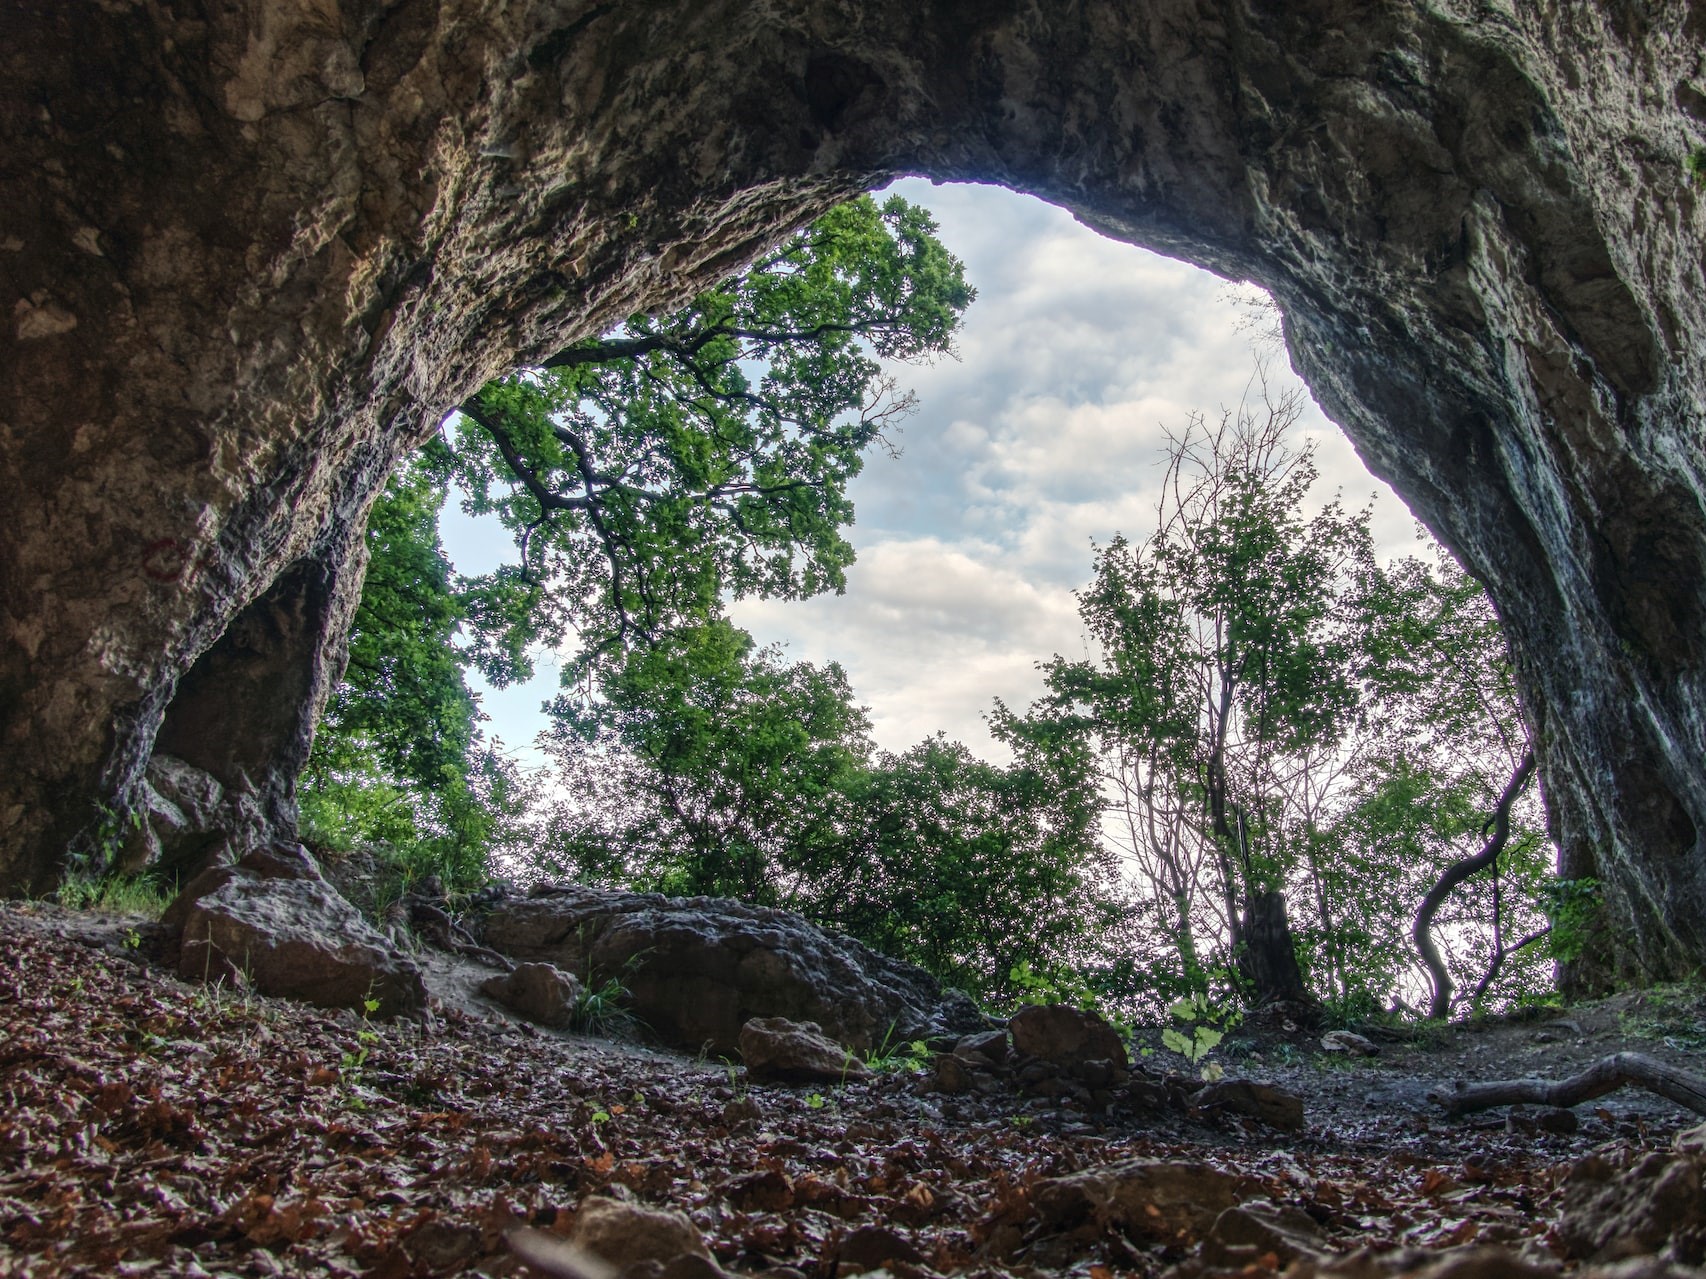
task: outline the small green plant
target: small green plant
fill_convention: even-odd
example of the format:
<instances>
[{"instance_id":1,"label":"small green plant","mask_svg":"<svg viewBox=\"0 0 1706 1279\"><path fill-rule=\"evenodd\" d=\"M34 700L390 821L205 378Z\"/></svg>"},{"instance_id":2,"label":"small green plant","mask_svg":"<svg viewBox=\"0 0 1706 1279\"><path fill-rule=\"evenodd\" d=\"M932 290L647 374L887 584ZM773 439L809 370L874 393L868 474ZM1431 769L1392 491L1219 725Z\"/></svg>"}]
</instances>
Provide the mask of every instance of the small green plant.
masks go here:
<instances>
[{"instance_id":1,"label":"small green plant","mask_svg":"<svg viewBox=\"0 0 1706 1279\"><path fill-rule=\"evenodd\" d=\"M167 888L149 877L117 875L97 876L73 873L63 879L54 896L60 906L75 910L96 910L119 914L139 914L155 920L163 913L170 901L170 894Z\"/></svg>"},{"instance_id":2,"label":"small green plant","mask_svg":"<svg viewBox=\"0 0 1706 1279\"><path fill-rule=\"evenodd\" d=\"M575 1029L586 1033L608 1036L634 1027L635 1018L626 1005L629 993L619 978L612 977L595 986L589 983L583 986L572 1009L570 1024Z\"/></svg>"},{"instance_id":3,"label":"small green plant","mask_svg":"<svg viewBox=\"0 0 1706 1279\"><path fill-rule=\"evenodd\" d=\"M1695 147L1690 150L1683 162L1684 170L1694 188L1706 188L1706 147Z\"/></svg>"},{"instance_id":4,"label":"small green plant","mask_svg":"<svg viewBox=\"0 0 1706 1279\"><path fill-rule=\"evenodd\" d=\"M806 1097L806 1105L813 1110L823 1110L828 1101L823 1094L814 1092Z\"/></svg>"},{"instance_id":5,"label":"small green plant","mask_svg":"<svg viewBox=\"0 0 1706 1279\"><path fill-rule=\"evenodd\" d=\"M1031 1128L1035 1122L1034 1116L1026 1115L1013 1115L1008 1117L1008 1124L1015 1129L1022 1131Z\"/></svg>"},{"instance_id":6,"label":"small green plant","mask_svg":"<svg viewBox=\"0 0 1706 1279\"><path fill-rule=\"evenodd\" d=\"M746 1080L740 1069L732 1059L724 1057L720 1059L723 1065L726 1079L731 1090L735 1101L743 1101L746 1096Z\"/></svg>"},{"instance_id":7,"label":"small green plant","mask_svg":"<svg viewBox=\"0 0 1706 1279\"><path fill-rule=\"evenodd\" d=\"M143 942L140 932L135 927L128 927L125 931L121 941L122 946L128 950L138 950Z\"/></svg>"},{"instance_id":8,"label":"small green plant","mask_svg":"<svg viewBox=\"0 0 1706 1279\"><path fill-rule=\"evenodd\" d=\"M593 1112L590 1118L593 1124L598 1125L610 1122L612 1116L610 1112L602 1109Z\"/></svg>"},{"instance_id":9,"label":"small green plant","mask_svg":"<svg viewBox=\"0 0 1706 1279\"><path fill-rule=\"evenodd\" d=\"M357 1032L357 1042L354 1048L342 1054L339 1074L341 1083L346 1092L350 1094L349 1103L355 1110L366 1110L366 1101L352 1094L361 1086L371 1047L378 1039L378 1032L371 1027L370 1017L380 1009L380 1000L369 997L363 1000L361 1025Z\"/></svg>"},{"instance_id":10,"label":"small green plant","mask_svg":"<svg viewBox=\"0 0 1706 1279\"><path fill-rule=\"evenodd\" d=\"M881 1043L864 1056L864 1065L878 1073L919 1073L925 1069L930 1057L930 1048L924 1040L914 1040L896 1043L894 1039L896 1024L892 1021Z\"/></svg>"},{"instance_id":11,"label":"small green plant","mask_svg":"<svg viewBox=\"0 0 1706 1279\"><path fill-rule=\"evenodd\" d=\"M1201 1067L1205 1079L1209 1078L1210 1067L1202 1065L1204 1058L1223 1041L1227 1032L1242 1020L1241 1014L1234 1008L1214 1006L1203 994L1196 993L1171 1005L1168 1011L1183 1027L1168 1027L1162 1031L1162 1040L1165 1046L1182 1056L1193 1065Z\"/></svg>"}]
</instances>

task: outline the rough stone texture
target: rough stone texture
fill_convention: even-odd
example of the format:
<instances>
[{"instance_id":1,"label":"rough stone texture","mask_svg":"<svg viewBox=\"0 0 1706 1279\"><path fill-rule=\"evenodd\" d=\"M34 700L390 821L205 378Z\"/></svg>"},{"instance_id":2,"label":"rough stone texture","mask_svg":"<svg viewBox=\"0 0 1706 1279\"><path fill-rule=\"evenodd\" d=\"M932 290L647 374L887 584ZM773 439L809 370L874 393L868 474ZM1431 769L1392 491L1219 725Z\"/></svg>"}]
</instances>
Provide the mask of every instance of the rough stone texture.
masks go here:
<instances>
[{"instance_id":1,"label":"rough stone texture","mask_svg":"<svg viewBox=\"0 0 1706 1279\"><path fill-rule=\"evenodd\" d=\"M672 1210L655 1208L604 1196L590 1196L578 1207L570 1239L573 1244L592 1252L619 1269L647 1262L668 1263L686 1255L708 1261L712 1258L699 1230L685 1214Z\"/></svg>"},{"instance_id":2,"label":"rough stone texture","mask_svg":"<svg viewBox=\"0 0 1706 1279\"><path fill-rule=\"evenodd\" d=\"M706 1045L723 1055L737 1051L742 1027L754 1016L815 1022L835 1041L861 1053L885 1044L955 1036L984 1028L983 1020L967 997L943 990L925 971L881 955L849 937L828 933L790 912L712 898L675 898L566 886L498 903L484 922L483 941L492 948L518 961L546 961L599 982L615 977L627 988L632 1013L664 1041L695 1052Z\"/></svg>"},{"instance_id":3,"label":"rough stone texture","mask_svg":"<svg viewBox=\"0 0 1706 1279\"><path fill-rule=\"evenodd\" d=\"M1276 1086L1243 1079L1232 1079L1208 1084L1194 1095L1192 1105L1203 1110L1223 1110L1245 1115L1284 1131L1301 1131L1304 1126L1305 1110L1302 1098Z\"/></svg>"},{"instance_id":4,"label":"rough stone texture","mask_svg":"<svg viewBox=\"0 0 1706 1279\"><path fill-rule=\"evenodd\" d=\"M293 998L325 1007L362 1009L367 999L379 1000L378 1016L413 1015L427 1006L421 970L374 931L319 873L299 846L251 851L239 864L208 869L191 881L161 920L173 940L179 975L186 979L246 983L262 994Z\"/></svg>"},{"instance_id":5,"label":"rough stone texture","mask_svg":"<svg viewBox=\"0 0 1706 1279\"><path fill-rule=\"evenodd\" d=\"M529 1021L552 1028L568 1027L572 1021L581 986L577 978L547 963L525 963L517 966L512 972L493 977L480 985L481 992Z\"/></svg>"},{"instance_id":6,"label":"rough stone texture","mask_svg":"<svg viewBox=\"0 0 1706 1279\"><path fill-rule=\"evenodd\" d=\"M1219 1215L1244 1197L1240 1178L1198 1162L1134 1159L1039 1183L1033 1192L1036 1214L1045 1229L1052 1233L1092 1227L1097 1233L1115 1229L1137 1240L1177 1245L1194 1242L1207 1233Z\"/></svg>"},{"instance_id":7,"label":"rough stone texture","mask_svg":"<svg viewBox=\"0 0 1706 1279\"><path fill-rule=\"evenodd\" d=\"M1055 1064L1074 1065L1091 1060L1109 1061L1124 1069L1129 1063L1125 1045L1111 1025L1097 1013L1060 1005L1034 1005L1020 1009L1009 1021L1008 1029L1016 1052L1022 1056L1036 1057Z\"/></svg>"},{"instance_id":8,"label":"rough stone texture","mask_svg":"<svg viewBox=\"0 0 1706 1279\"><path fill-rule=\"evenodd\" d=\"M0 507L0 759L0 881L14 890L47 886L70 844L90 844L106 807L134 808L154 743L257 799L266 840L293 823L293 782L361 574L360 520L390 464L478 382L637 310L671 304L837 198L899 172L999 182L1062 204L1102 231L1273 289L1297 366L1367 459L1490 586L1513 641L1568 876L1602 879L1613 926L1590 953L1652 977L1694 969L1706 953L1706 471L1700 430L1706 374L1705 208L1688 160L1706 136L1702 11L1683 0L1492 0L994 0L666 0L638 6L570 0L237 0L215 7L100 0L14 0L7 13L0 91Z\"/></svg>"},{"instance_id":9,"label":"rough stone texture","mask_svg":"<svg viewBox=\"0 0 1706 1279\"><path fill-rule=\"evenodd\" d=\"M1556 1233L1569 1259L1608 1262L1658 1253L1671 1260L1698 1267L1706 1260L1706 1159L1696 1155L1650 1152L1621 1167L1613 1159L1595 1155L1574 1165L1566 1182Z\"/></svg>"},{"instance_id":10,"label":"rough stone texture","mask_svg":"<svg viewBox=\"0 0 1706 1279\"><path fill-rule=\"evenodd\" d=\"M837 1082L868 1077L870 1071L844 1046L827 1037L816 1023L801 1023L778 1017L751 1019L742 1026L738 1038L738 1046L745 1068L756 1079L796 1083Z\"/></svg>"}]
</instances>

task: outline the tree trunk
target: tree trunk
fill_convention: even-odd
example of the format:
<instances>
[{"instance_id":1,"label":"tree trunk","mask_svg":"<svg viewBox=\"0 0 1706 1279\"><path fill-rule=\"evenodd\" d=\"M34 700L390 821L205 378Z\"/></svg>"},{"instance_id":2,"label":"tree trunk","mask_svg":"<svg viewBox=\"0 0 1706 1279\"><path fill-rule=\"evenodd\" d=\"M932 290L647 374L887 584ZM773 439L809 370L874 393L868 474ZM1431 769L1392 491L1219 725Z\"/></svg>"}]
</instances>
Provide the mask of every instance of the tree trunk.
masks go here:
<instances>
[{"instance_id":1,"label":"tree trunk","mask_svg":"<svg viewBox=\"0 0 1706 1279\"><path fill-rule=\"evenodd\" d=\"M1250 893L1245 911L1243 926L1243 944L1238 960L1240 972L1251 988L1253 1003L1258 1006L1279 1001L1306 1003L1315 1001L1303 982L1283 893L1276 889Z\"/></svg>"},{"instance_id":2,"label":"tree trunk","mask_svg":"<svg viewBox=\"0 0 1706 1279\"><path fill-rule=\"evenodd\" d=\"M1534 776L1536 764L1534 753L1531 749L1525 753L1500 798L1484 831L1485 843L1479 852L1448 867L1425 896L1416 914L1412 936L1430 975L1432 992L1428 1014L1429 1019L1444 1019L1449 1013L1454 986L1444 959L1432 937L1432 921L1451 893L1468 878L1494 864L1508 842L1511 808Z\"/></svg>"}]
</instances>

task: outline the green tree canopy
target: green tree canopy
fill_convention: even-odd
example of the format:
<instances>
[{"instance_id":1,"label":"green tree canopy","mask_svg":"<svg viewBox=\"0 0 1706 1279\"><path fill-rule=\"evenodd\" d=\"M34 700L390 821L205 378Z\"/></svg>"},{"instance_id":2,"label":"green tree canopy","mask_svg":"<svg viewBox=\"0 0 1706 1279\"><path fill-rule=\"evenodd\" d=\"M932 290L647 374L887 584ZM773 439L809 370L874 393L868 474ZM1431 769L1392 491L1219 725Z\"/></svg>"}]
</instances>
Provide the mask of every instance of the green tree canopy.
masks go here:
<instances>
[{"instance_id":1,"label":"green tree canopy","mask_svg":"<svg viewBox=\"0 0 1706 1279\"><path fill-rule=\"evenodd\" d=\"M514 534L519 561L483 582L471 596L478 656L489 677L500 681L524 669L526 646L542 640L559 646L576 631L583 654L594 661L669 628L714 617L726 596L802 597L842 588L853 553L841 530L854 518L846 489L872 446L893 445L889 432L915 405L884 364L925 360L947 353L973 291L924 210L895 196L880 205L867 196L836 209L733 278L667 317L635 317L618 331L577 344L534 367L491 383L460 406L452 421L455 473L475 514L495 513Z\"/></svg>"},{"instance_id":2,"label":"green tree canopy","mask_svg":"<svg viewBox=\"0 0 1706 1279\"><path fill-rule=\"evenodd\" d=\"M322 724L303 797L309 824L324 841L404 844L477 869L500 814L480 806L515 781L474 731L478 711L461 675L470 663L498 686L528 675L535 645L579 646L568 684L586 689L606 675L616 682L602 713L617 714L657 672L646 664L682 660L680 636L697 633L699 666L731 635L714 627L726 596L802 596L841 587L853 553L841 531L854 517L846 486L914 405L888 368L946 354L973 293L926 211L897 198L854 200L794 235L751 267L668 316L643 317L485 386L449 417L446 430L400 473L372 513L369 576L351 638L351 664ZM517 561L490 574L459 579L444 559L434 524L452 480L463 489L471 514L495 514L515 537ZM701 824L721 820L712 804Z\"/></svg>"}]
</instances>

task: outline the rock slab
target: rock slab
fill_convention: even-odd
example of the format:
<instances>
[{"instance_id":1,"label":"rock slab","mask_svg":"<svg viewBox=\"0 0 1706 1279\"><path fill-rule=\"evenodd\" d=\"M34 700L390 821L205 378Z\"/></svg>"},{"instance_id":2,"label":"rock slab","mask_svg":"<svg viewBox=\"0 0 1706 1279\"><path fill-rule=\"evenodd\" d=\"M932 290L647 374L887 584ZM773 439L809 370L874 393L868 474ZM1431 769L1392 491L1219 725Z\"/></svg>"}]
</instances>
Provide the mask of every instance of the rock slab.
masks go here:
<instances>
[{"instance_id":1,"label":"rock slab","mask_svg":"<svg viewBox=\"0 0 1706 1279\"><path fill-rule=\"evenodd\" d=\"M1008 1028L1016 1052L1023 1056L1033 1057L1058 1065L1072 1065L1091 1060L1112 1062L1122 1069L1129 1065L1125 1045L1111 1025L1097 1013L1062 1005L1032 1005L1021 1009L1010 1020Z\"/></svg>"},{"instance_id":2,"label":"rock slab","mask_svg":"<svg viewBox=\"0 0 1706 1279\"><path fill-rule=\"evenodd\" d=\"M366 1000L377 1000L379 1016L413 1015L425 1009L427 996L420 969L382 937L325 880L302 849L285 847L255 851L236 864L207 870L190 882L161 920L175 941L177 973L185 979L245 983L261 994L292 998L325 1007L363 1010Z\"/></svg>"},{"instance_id":3,"label":"rock slab","mask_svg":"<svg viewBox=\"0 0 1706 1279\"><path fill-rule=\"evenodd\" d=\"M796 1023L783 1018L754 1018L742 1027L739 1037L739 1050L749 1073L756 1079L793 1083L837 1083L869 1077L870 1072L863 1062L847 1048L829 1039L816 1023Z\"/></svg>"},{"instance_id":4,"label":"rock slab","mask_svg":"<svg viewBox=\"0 0 1706 1279\"><path fill-rule=\"evenodd\" d=\"M481 993L533 1023L552 1028L567 1028L572 1024L582 988L577 978L547 963L529 962L517 966L514 971L489 979L480 986Z\"/></svg>"},{"instance_id":5,"label":"rock slab","mask_svg":"<svg viewBox=\"0 0 1706 1279\"><path fill-rule=\"evenodd\" d=\"M816 1023L828 1037L860 1054L896 1041L954 1039L989 1027L968 996L943 990L923 969L885 957L852 938L827 932L790 912L715 898L679 898L571 886L545 887L526 898L508 898L495 903L481 928L485 945L519 962L546 962L566 971L590 974L594 982L616 978L628 993L628 1008L661 1040L686 1050L730 1054L739 1051L741 1028L754 1017Z\"/></svg>"}]
</instances>

